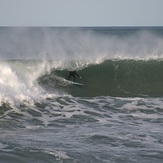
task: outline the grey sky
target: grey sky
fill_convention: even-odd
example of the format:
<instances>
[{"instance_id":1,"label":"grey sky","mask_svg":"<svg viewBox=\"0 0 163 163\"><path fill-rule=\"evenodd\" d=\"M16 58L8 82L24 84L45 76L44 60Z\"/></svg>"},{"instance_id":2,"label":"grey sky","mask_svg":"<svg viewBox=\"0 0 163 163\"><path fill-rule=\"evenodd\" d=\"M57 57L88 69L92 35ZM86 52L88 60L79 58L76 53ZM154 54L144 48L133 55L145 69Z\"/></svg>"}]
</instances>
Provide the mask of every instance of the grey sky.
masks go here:
<instances>
[{"instance_id":1,"label":"grey sky","mask_svg":"<svg viewBox=\"0 0 163 163\"><path fill-rule=\"evenodd\" d=\"M0 0L0 26L163 26L163 0Z\"/></svg>"}]
</instances>

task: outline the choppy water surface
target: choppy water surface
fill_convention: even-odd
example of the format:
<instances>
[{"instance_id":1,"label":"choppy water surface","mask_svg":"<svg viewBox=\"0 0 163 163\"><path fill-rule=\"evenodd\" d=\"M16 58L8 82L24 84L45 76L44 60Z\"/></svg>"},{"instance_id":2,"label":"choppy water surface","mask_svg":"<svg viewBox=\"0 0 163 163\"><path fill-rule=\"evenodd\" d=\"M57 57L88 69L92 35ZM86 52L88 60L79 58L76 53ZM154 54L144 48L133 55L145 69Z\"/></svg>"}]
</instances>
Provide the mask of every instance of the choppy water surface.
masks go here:
<instances>
[{"instance_id":1,"label":"choppy water surface","mask_svg":"<svg viewBox=\"0 0 163 163\"><path fill-rule=\"evenodd\" d=\"M1 129L0 158L1 162L72 162L152 162L162 162L163 146L163 132L162 128L163 120L162 116L163 112L162 105L162 99L158 98L152 98L148 99L140 98L118 98L108 97L86 98L62 97L58 97L43 101L32 106L22 106L19 108L8 108L6 105L1 113L1 122L0 120Z\"/></svg>"}]
</instances>

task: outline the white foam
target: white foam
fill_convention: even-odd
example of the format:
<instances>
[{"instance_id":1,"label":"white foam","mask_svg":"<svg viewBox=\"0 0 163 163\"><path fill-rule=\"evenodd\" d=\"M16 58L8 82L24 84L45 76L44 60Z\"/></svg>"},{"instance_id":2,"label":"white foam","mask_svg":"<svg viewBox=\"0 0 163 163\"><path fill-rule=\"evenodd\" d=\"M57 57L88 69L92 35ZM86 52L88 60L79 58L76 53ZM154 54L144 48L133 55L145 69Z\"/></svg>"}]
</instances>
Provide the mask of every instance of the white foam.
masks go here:
<instances>
[{"instance_id":1,"label":"white foam","mask_svg":"<svg viewBox=\"0 0 163 163\"><path fill-rule=\"evenodd\" d=\"M52 94L50 94L44 90L37 84L36 80L38 76L39 72L38 74L35 70L34 73L24 72L23 74L21 67L18 68L20 69L12 69L12 66L8 63L3 63L5 62L1 63L0 64L0 70L1 68L0 74L1 78L0 79L0 105L2 105L2 103L8 103L12 105L19 105L22 103L31 103L31 104L35 101L43 99L47 97L52 96Z\"/></svg>"}]
</instances>

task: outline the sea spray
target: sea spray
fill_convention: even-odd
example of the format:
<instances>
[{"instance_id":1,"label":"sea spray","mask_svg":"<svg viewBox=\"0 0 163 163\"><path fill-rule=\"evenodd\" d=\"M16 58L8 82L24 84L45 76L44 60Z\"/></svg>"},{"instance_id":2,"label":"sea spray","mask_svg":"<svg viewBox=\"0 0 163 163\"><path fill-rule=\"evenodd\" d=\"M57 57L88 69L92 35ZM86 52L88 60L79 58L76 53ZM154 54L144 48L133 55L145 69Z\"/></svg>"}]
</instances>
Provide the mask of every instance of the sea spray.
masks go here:
<instances>
[{"instance_id":1,"label":"sea spray","mask_svg":"<svg viewBox=\"0 0 163 163\"><path fill-rule=\"evenodd\" d=\"M95 62L103 61L107 59L118 59L116 58L125 59L154 59L163 57L163 40L161 36L154 32L149 30L132 30L127 33L122 29L119 33L118 29L106 34L99 30L92 30L81 28L41 28L37 27L25 28L9 28L1 28L0 31L0 58L3 59L41 59L53 60L56 62L74 61L87 61L92 63Z\"/></svg>"}]
</instances>

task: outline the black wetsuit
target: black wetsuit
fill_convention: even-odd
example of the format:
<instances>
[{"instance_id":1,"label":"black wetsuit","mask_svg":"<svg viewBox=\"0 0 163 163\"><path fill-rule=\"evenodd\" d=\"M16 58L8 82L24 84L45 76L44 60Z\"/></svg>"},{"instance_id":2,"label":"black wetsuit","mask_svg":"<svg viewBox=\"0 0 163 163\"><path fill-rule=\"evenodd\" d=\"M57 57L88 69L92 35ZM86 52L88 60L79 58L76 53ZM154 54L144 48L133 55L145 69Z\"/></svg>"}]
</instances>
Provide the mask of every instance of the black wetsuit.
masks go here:
<instances>
[{"instance_id":1,"label":"black wetsuit","mask_svg":"<svg viewBox=\"0 0 163 163\"><path fill-rule=\"evenodd\" d=\"M76 71L69 71L69 74L68 81L71 77L72 75L74 78L74 80L73 80L75 83L76 76L80 77L77 73Z\"/></svg>"}]
</instances>

